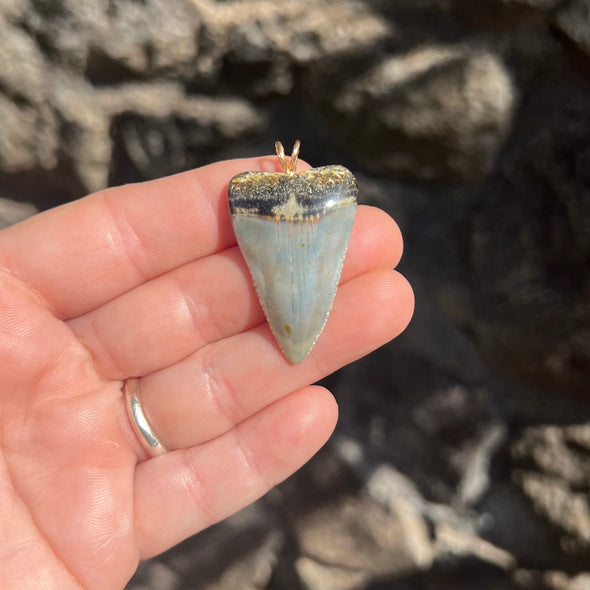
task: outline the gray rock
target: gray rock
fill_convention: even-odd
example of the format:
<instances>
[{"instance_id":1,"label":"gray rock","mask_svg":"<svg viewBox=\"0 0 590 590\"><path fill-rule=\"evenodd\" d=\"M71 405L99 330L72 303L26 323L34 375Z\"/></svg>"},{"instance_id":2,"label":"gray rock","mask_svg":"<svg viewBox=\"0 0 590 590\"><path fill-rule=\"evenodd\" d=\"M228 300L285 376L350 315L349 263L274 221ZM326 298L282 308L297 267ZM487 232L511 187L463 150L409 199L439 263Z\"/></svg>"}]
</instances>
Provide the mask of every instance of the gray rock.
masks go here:
<instances>
[{"instance_id":1,"label":"gray rock","mask_svg":"<svg viewBox=\"0 0 590 590\"><path fill-rule=\"evenodd\" d=\"M82 0L31 0L32 10L27 13L27 25L42 41L52 60L99 83L113 82L129 76L143 76L153 73L180 74L194 62L197 50L199 21L194 5L188 0L149 0L139 3L129 0L118 0L114 2Z\"/></svg>"},{"instance_id":2,"label":"gray rock","mask_svg":"<svg viewBox=\"0 0 590 590\"><path fill-rule=\"evenodd\" d=\"M197 62L197 71L204 79L218 81L225 72L226 79L224 83L256 97L290 93L296 82L296 70L309 67L329 56L344 56L373 51L391 37L389 28L378 13L374 13L366 3L353 0L334 2L327 5L309 0L286 0L278 3L267 0L247 0L243 2L229 2L213 3L209 0L194 0L204 23L201 47Z\"/></svg>"},{"instance_id":3,"label":"gray rock","mask_svg":"<svg viewBox=\"0 0 590 590\"><path fill-rule=\"evenodd\" d=\"M482 516L483 523L479 532L481 536L495 546L503 549L513 556L518 564L525 564L531 568L558 568L566 565L558 539L546 522L535 512L531 503L517 486L510 482L497 481L497 477L477 507Z\"/></svg>"},{"instance_id":4,"label":"gray rock","mask_svg":"<svg viewBox=\"0 0 590 590\"><path fill-rule=\"evenodd\" d=\"M133 83L97 90L82 79L60 72L50 77L51 93L44 89L48 99L35 106L28 105L37 100L34 92L21 102L14 102L0 93L0 114L6 123L0 130L0 172L14 178L11 188L14 192L28 190L26 178L23 183L17 173L39 169L47 170L48 176L41 190L63 190L62 199L73 198L105 188L109 183L109 177L115 176L119 182L152 178L203 164L215 148L219 149L258 130L262 123L261 115L246 102L235 98L215 99L202 96L186 95L178 84L166 83L157 84ZM63 166L76 182L62 188ZM118 147L116 154L118 165L113 163L113 139Z\"/></svg>"},{"instance_id":5,"label":"gray rock","mask_svg":"<svg viewBox=\"0 0 590 590\"><path fill-rule=\"evenodd\" d=\"M514 556L503 549L499 548L475 535L456 528L446 523L441 523L436 528L437 546L439 557L444 556L448 559L449 555L458 556L469 556L476 557L482 561L492 564L502 569L510 571L515 569L517 562Z\"/></svg>"},{"instance_id":6,"label":"gray rock","mask_svg":"<svg viewBox=\"0 0 590 590\"><path fill-rule=\"evenodd\" d=\"M37 212L36 208L30 203L21 203L5 198L0 197L0 230L19 222L33 215Z\"/></svg>"},{"instance_id":7,"label":"gray rock","mask_svg":"<svg viewBox=\"0 0 590 590\"><path fill-rule=\"evenodd\" d=\"M551 9L555 7L561 3L561 0L499 0L502 2L509 4L518 4L533 7L537 9L546 11Z\"/></svg>"},{"instance_id":8,"label":"gray rock","mask_svg":"<svg viewBox=\"0 0 590 590\"><path fill-rule=\"evenodd\" d=\"M414 557L405 542L402 524L397 516L386 511L377 504L367 499L350 497L321 508L294 523L295 532L302 557L296 562L296 567L306 586L311 589L348 590L365 587L372 578L412 569L416 566Z\"/></svg>"},{"instance_id":9,"label":"gray rock","mask_svg":"<svg viewBox=\"0 0 590 590\"><path fill-rule=\"evenodd\" d=\"M193 3L187 0L150 0L140 3L127 0L118 0L109 4L103 26L97 30L89 41L89 51L85 74L95 82L111 82L114 75L118 79L136 76L164 75L169 76L189 76L194 66L198 51L198 34L200 22Z\"/></svg>"},{"instance_id":10,"label":"gray rock","mask_svg":"<svg viewBox=\"0 0 590 590\"><path fill-rule=\"evenodd\" d=\"M218 580L206 586L207 590L231 590L238 588L245 590L258 590L267 586L273 573L277 560L277 554L282 544L282 534L277 530L267 536L258 547L253 547L248 554L225 569Z\"/></svg>"},{"instance_id":11,"label":"gray rock","mask_svg":"<svg viewBox=\"0 0 590 590\"><path fill-rule=\"evenodd\" d=\"M172 568L157 560L153 560L141 565L132 582L127 586L127 590L150 590L156 588L159 590L177 590L182 587L182 577Z\"/></svg>"},{"instance_id":12,"label":"gray rock","mask_svg":"<svg viewBox=\"0 0 590 590\"><path fill-rule=\"evenodd\" d=\"M89 193L105 188L108 184L108 178L111 161L110 119L98 100L96 95L88 84L68 75L59 75L54 78L54 93L52 102L60 122L60 134L62 158L66 159L83 191Z\"/></svg>"},{"instance_id":13,"label":"gray rock","mask_svg":"<svg viewBox=\"0 0 590 590\"><path fill-rule=\"evenodd\" d=\"M550 527L559 540L559 544L566 555L583 563L590 550L590 450L587 443L590 430L590 424L564 426L552 426L537 427L526 429L519 440L512 445L512 455L516 463L513 472L513 478L531 503L535 511Z\"/></svg>"},{"instance_id":14,"label":"gray rock","mask_svg":"<svg viewBox=\"0 0 590 590\"><path fill-rule=\"evenodd\" d=\"M566 573L557 571L547 572L543 577L543 581L550 590L588 590L590 587L590 573L583 573L570 577Z\"/></svg>"},{"instance_id":15,"label":"gray rock","mask_svg":"<svg viewBox=\"0 0 590 590\"><path fill-rule=\"evenodd\" d=\"M210 151L216 143L218 148L258 129L261 123L260 115L245 102L237 99L214 99L185 94L178 84L150 84L138 83L123 85L96 92L66 76L56 90L54 101L64 125L65 144L64 149L86 191L91 192L107 186L109 175L121 175L118 181L148 179L196 166L202 163L203 154ZM125 160L133 172L123 172L112 165L112 139L119 147L117 157Z\"/></svg>"},{"instance_id":16,"label":"gray rock","mask_svg":"<svg viewBox=\"0 0 590 590\"><path fill-rule=\"evenodd\" d=\"M246 0L242 2L231 2L213 3L209 0L194 0L209 30L209 34L215 37L220 50L228 52L229 59L246 63L260 63L272 61L282 53L291 61L301 65L324 59L326 55L348 54L381 42L389 36L389 29L386 22L364 2L356 0L347 0L325 4L307 0L286 0L279 4L268 0Z\"/></svg>"},{"instance_id":17,"label":"gray rock","mask_svg":"<svg viewBox=\"0 0 590 590\"><path fill-rule=\"evenodd\" d=\"M57 165L59 144L58 137L58 123L51 109L45 105L36 106L24 104L20 105L0 93L0 119L3 123L0 127L0 170L5 173L12 173L25 172L35 168L52 169Z\"/></svg>"},{"instance_id":18,"label":"gray rock","mask_svg":"<svg viewBox=\"0 0 590 590\"><path fill-rule=\"evenodd\" d=\"M503 370L537 386L560 389L585 395L590 389L590 278L588 263L590 248L590 200L588 167L585 163L590 161L590 104L587 99L590 85L576 82L570 85L551 82L551 89L544 87L553 98L550 106L541 98L543 85L536 95L529 97L528 117L539 110L547 120L544 125L535 124L532 132L522 133L516 145L506 153L497 175L482 192L480 209L471 226L471 243L472 285L475 304L473 330L487 359Z\"/></svg>"},{"instance_id":19,"label":"gray rock","mask_svg":"<svg viewBox=\"0 0 590 590\"><path fill-rule=\"evenodd\" d=\"M162 590L232 590L236 588L255 590L266 587L273 573L284 542L284 537L272 512L263 502L259 502L228 519L153 560L142 563L135 576L127 586L127 590L143 590L148 588Z\"/></svg>"},{"instance_id":20,"label":"gray rock","mask_svg":"<svg viewBox=\"0 0 590 590\"><path fill-rule=\"evenodd\" d=\"M31 9L27 11L25 21L26 26L40 42L45 49L48 59L60 66L80 74L84 72L86 67L89 48L89 42L98 30L107 26L107 9L109 3L105 0L94 1L88 0L30 0Z\"/></svg>"},{"instance_id":21,"label":"gray rock","mask_svg":"<svg viewBox=\"0 0 590 590\"><path fill-rule=\"evenodd\" d=\"M475 502L488 489L490 464L504 436L504 428L494 406L492 392L480 385L486 378L484 369L473 346L447 317L427 299L428 285L413 280L417 303L415 317L406 333L393 343L373 353L370 358L342 370L337 384L340 409L339 433L360 444L363 452L362 461L366 469L387 461L412 480L423 496L431 501L467 506ZM384 366L390 367L386 373L380 370Z\"/></svg>"},{"instance_id":22,"label":"gray rock","mask_svg":"<svg viewBox=\"0 0 590 590\"><path fill-rule=\"evenodd\" d=\"M533 464L539 471L562 480L574 489L590 489L590 424L563 426L543 426L526 429L520 438L511 447L512 456L521 463Z\"/></svg>"},{"instance_id":23,"label":"gray rock","mask_svg":"<svg viewBox=\"0 0 590 590\"><path fill-rule=\"evenodd\" d=\"M21 101L29 105L38 105L44 103L49 95L47 86L51 81L51 76L47 68L48 66L38 48L30 36L20 29L6 24L2 28L2 35L0 35L0 87L12 100Z\"/></svg>"},{"instance_id":24,"label":"gray rock","mask_svg":"<svg viewBox=\"0 0 590 590\"><path fill-rule=\"evenodd\" d=\"M555 19L558 26L580 49L588 55L590 55L590 0L571 0L558 9Z\"/></svg>"},{"instance_id":25,"label":"gray rock","mask_svg":"<svg viewBox=\"0 0 590 590\"><path fill-rule=\"evenodd\" d=\"M491 170L498 150L510 127L515 103L515 90L506 68L493 54L458 46L428 46L405 54L387 58L367 72L350 81L337 96L326 102L319 98L327 113L341 122L340 128L354 151L374 168L390 173L427 179L450 177L465 179L480 178Z\"/></svg>"},{"instance_id":26,"label":"gray rock","mask_svg":"<svg viewBox=\"0 0 590 590\"><path fill-rule=\"evenodd\" d=\"M58 155L58 124L49 104L48 97L48 87L52 81L46 63L33 40L20 29L5 24L0 35L0 119L3 123L0 127L0 171L12 173L30 170L36 168L50 169L56 166Z\"/></svg>"},{"instance_id":27,"label":"gray rock","mask_svg":"<svg viewBox=\"0 0 590 590\"><path fill-rule=\"evenodd\" d=\"M120 180L144 180L202 165L208 162L213 153L260 130L264 117L246 101L233 98L212 98L204 96L184 95L180 88L174 85L135 85L122 88L115 92L105 94L99 98L109 114L112 127L111 135L118 147L116 155L120 165L110 169L110 173Z\"/></svg>"},{"instance_id":28,"label":"gray rock","mask_svg":"<svg viewBox=\"0 0 590 590\"><path fill-rule=\"evenodd\" d=\"M563 532L561 539L561 546L566 553L576 553L581 557L587 555L590 548L590 508L588 504L587 493L577 493L573 491L559 479L541 475L531 472L515 472L515 479L532 502L537 512L547 519L551 524Z\"/></svg>"},{"instance_id":29,"label":"gray rock","mask_svg":"<svg viewBox=\"0 0 590 590\"><path fill-rule=\"evenodd\" d=\"M28 7L28 0L0 0L0 19L4 18L8 21L13 21L13 22L21 20L25 14Z\"/></svg>"}]
</instances>

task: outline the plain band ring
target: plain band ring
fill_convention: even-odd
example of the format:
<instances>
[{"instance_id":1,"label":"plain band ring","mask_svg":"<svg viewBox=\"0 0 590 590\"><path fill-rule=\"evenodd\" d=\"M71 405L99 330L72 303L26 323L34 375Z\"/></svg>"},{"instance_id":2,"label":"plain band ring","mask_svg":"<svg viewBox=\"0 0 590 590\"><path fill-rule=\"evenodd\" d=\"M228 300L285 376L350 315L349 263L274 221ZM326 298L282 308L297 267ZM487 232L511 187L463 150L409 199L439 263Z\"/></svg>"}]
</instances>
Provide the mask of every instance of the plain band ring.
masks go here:
<instances>
[{"instance_id":1,"label":"plain band ring","mask_svg":"<svg viewBox=\"0 0 590 590\"><path fill-rule=\"evenodd\" d=\"M132 378L125 381L123 388L127 413L133 429L135 433L145 449L151 457L161 456L169 451L165 446L158 438L151 427L142 407L138 378Z\"/></svg>"}]
</instances>

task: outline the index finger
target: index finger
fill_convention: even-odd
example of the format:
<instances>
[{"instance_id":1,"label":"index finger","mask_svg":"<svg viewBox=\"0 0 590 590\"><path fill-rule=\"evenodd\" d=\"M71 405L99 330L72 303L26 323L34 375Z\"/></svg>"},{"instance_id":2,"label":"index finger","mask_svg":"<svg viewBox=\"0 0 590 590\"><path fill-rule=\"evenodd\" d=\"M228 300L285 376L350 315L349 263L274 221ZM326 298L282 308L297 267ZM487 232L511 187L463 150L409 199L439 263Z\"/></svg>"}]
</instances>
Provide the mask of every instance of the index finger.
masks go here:
<instances>
[{"instance_id":1,"label":"index finger","mask_svg":"<svg viewBox=\"0 0 590 590\"><path fill-rule=\"evenodd\" d=\"M277 157L265 157L225 161L157 180L108 189L40 214L0 232L0 266L36 291L44 304L58 317L66 319L86 313L138 285L184 263L218 252L235 243L226 200L227 186L232 176L245 171L280 171L280 165Z\"/></svg>"}]
</instances>

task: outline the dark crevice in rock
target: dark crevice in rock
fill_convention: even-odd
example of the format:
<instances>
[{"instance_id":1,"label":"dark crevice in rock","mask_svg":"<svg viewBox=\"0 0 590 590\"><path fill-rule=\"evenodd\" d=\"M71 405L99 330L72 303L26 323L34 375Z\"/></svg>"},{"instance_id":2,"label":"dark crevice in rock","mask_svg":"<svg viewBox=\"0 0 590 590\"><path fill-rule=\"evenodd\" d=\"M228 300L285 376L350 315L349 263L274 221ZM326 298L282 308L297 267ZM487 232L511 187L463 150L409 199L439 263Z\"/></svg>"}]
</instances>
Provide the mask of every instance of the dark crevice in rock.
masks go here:
<instances>
[{"instance_id":1,"label":"dark crevice in rock","mask_svg":"<svg viewBox=\"0 0 590 590\"><path fill-rule=\"evenodd\" d=\"M86 61L85 78L92 84L97 87L114 85L148 79L144 74L137 72L105 53L101 48L90 45Z\"/></svg>"}]
</instances>

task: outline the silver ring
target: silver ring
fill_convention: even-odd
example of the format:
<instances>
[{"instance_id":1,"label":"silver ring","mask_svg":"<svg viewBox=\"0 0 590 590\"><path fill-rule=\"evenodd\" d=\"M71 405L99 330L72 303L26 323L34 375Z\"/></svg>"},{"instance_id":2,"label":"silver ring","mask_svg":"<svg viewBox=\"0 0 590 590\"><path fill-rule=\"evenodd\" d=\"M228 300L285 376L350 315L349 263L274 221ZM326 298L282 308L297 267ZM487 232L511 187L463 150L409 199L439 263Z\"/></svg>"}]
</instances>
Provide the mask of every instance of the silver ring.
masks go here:
<instances>
[{"instance_id":1,"label":"silver ring","mask_svg":"<svg viewBox=\"0 0 590 590\"><path fill-rule=\"evenodd\" d=\"M155 457L160 456L168 452L167 448L158 438L154 432L142 408L138 377L125 380L123 389L128 416L134 431L144 448L151 457Z\"/></svg>"}]
</instances>

